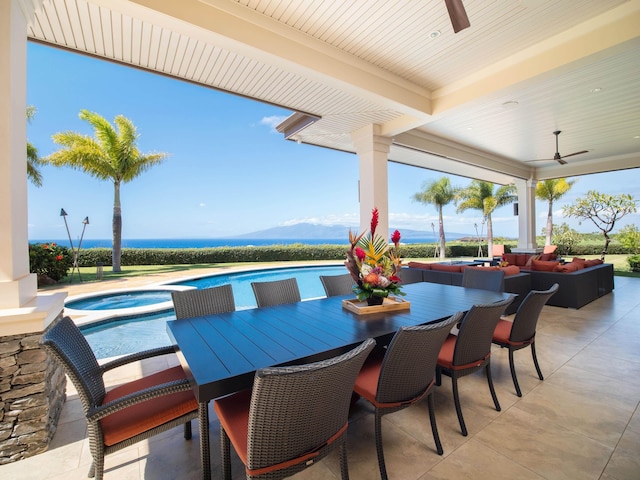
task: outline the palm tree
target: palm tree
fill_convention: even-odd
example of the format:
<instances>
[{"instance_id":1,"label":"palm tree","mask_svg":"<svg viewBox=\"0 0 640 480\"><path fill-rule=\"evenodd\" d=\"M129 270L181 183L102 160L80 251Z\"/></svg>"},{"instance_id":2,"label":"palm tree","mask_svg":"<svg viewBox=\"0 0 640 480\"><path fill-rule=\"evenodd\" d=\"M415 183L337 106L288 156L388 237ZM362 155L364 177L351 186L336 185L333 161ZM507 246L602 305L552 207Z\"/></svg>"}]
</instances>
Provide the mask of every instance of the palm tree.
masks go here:
<instances>
[{"instance_id":1,"label":"palm tree","mask_svg":"<svg viewBox=\"0 0 640 480\"><path fill-rule=\"evenodd\" d=\"M112 265L113 272L121 272L122 215L121 211L120 190L121 184L132 180L153 166L161 162L167 157L167 153L142 154L136 146L138 135L132 121L121 115L114 118L115 128L105 119L97 113L82 110L79 115L80 119L88 122L94 129L95 138L74 132L61 132L53 135L54 142L64 147L41 160L56 166L66 166L83 171L100 180L111 180L114 186L114 199L112 229L113 236Z\"/></svg>"},{"instance_id":2,"label":"palm tree","mask_svg":"<svg viewBox=\"0 0 640 480\"><path fill-rule=\"evenodd\" d=\"M38 169L38 167L41 163L36 147L28 141L26 146L27 150L27 177L34 185L38 187L42 186L42 177L41 173ZM27 106L26 113L27 122L30 123L34 116L35 116L36 110L34 106Z\"/></svg>"},{"instance_id":3,"label":"palm tree","mask_svg":"<svg viewBox=\"0 0 640 480\"><path fill-rule=\"evenodd\" d=\"M446 177L442 177L429 183L425 182L421 192L414 194L413 199L426 205L433 205L438 209L439 225L440 258L443 259L447 256L445 249L446 243L443 219L443 207L449 204L455 199L457 188L451 186L450 178Z\"/></svg>"},{"instance_id":4,"label":"palm tree","mask_svg":"<svg viewBox=\"0 0 640 480\"><path fill-rule=\"evenodd\" d=\"M478 180L473 180L470 186L460 191L457 196L458 202L457 212L461 212L470 209L476 209L482 211L483 215L487 223L487 231L488 253L492 252L493 242L492 219L492 213L496 208L513 203L517 198L515 184L501 186L494 192L494 183Z\"/></svg>"},{"instance_id":5,"label":"palm tree","mask_svg":"<svg viewBox=\"0 0 640 480\"><path fill-rule=\"evenodd\" d=\"M546 234L545 245L551 245L552 232L553 228L553 219L552 214L554 202L558 200L568 192L576 180L567 181L564 177L557 179L549 179L537 183L535 193L536 197L540 200L548 202L548 211L546 227Z\"/></svg>"}]
</instances>

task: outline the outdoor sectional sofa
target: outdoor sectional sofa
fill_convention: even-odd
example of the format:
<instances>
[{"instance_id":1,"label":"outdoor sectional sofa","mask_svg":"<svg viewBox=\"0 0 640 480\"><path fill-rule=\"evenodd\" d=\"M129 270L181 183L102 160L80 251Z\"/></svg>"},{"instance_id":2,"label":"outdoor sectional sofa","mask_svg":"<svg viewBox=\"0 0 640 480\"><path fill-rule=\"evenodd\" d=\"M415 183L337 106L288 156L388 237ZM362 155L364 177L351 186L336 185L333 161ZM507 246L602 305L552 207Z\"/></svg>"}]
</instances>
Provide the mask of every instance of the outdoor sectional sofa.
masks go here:
<instances>
[{"instance_id":1,"label":"outdoor sectional sofa","mask_svg":"<svg viewBox=\"0 0 640 480\"><path fill-rule=\"evenodd\" d=\"M404 283L412 283L421 281L451 285L462 286L463 268L479 268L462 264L425 263L417 262L409 262L407 267L401 269L400 276ZM531 282L529 273L521 273L518 268L505 269L505 292L517 294L517 296L509 306L506 311L507 314L515 313L519 305L526 295L531 289Z\"/></svg>"},{"instance_id":2,"label":"outdoor sectional sofa","mask_svg":"<svg viewBox=\"0 0 640 480\"><path fill-rule=\"evenodd\" d=\"M561 271L554 271L549 264L542 266L537 260L530 268L520 267L509 266L505 268L505 292L517 294L516 298L506 311L507 315L514 313L519 305L530 290L545 290L549 288L555 283L559 283L559 291L546 303L550 305L578 309L596 299L611 292L614 288L613 265L601 263L578 265L571 265L575 262L562 265L555 261L553 267ZM412 283L422 281L455 285L462 285L462 269L467 268L484 268L465 265L413 262L409 262L407 266L402 268L400 275L404 283ZM581 259L576 259L577 264Z\"/></svg>"}]
</instances>

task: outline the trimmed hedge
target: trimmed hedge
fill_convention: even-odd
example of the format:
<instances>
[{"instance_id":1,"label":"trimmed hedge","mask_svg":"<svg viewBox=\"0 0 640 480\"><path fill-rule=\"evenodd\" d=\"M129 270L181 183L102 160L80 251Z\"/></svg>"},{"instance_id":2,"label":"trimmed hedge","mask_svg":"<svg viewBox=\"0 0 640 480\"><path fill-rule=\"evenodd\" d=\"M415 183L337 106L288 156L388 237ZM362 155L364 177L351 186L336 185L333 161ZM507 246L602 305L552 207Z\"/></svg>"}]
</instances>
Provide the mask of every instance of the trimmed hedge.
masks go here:
<instances>
[{"instance_id":1,"label":"trimmed hedge","mask_svg":"<svg viewBox=\"0 0 640 480\"><path fill-rule=\"evenodd\" d=\"M158 265L199 264L288 261L325 260L344 260L348 245L312 245L295 244L252 247L230 247L175 249L162 249L158 248L142 249L126 248L122 250L121 265L125 266L140 265ZM90 267L100 263L106 266L111 266L112 250L107 248L91 248L80 251L78 262L81 267ZM401 253L404 258L434 258L435 244L410 244L401 246ZM471 243L452 243L446 246L446 258L477 257L478 245ZM576 256L585 255L600 255L603 244L581 244L576 246L571 254ZM611 242L607 254L627 254L620 244ZM517 243L505 244L505 252L517 247ZM482 249L486 251L486 243Z\"/></svg>"}]
</instances>

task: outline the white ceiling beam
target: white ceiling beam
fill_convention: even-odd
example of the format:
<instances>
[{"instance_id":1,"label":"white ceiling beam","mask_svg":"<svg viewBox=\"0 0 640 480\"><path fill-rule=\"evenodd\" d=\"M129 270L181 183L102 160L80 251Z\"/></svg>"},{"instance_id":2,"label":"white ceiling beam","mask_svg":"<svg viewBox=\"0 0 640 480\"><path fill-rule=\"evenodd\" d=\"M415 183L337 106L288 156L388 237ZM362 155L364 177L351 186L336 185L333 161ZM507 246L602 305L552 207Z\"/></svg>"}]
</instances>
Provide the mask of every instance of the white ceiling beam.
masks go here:
<instances>
[{"instance_id":1,"label":"white ceiling beam","mask_svg":"<svg viewBox=\"0 0 640 480\"><path fill-rule=\"evenodd\" d=\"M237 52L242 52L253 57L258 51L263 58L265 54L269 56L269 63L306 76L312 75L321 78L322 82L365 99L384 104L406 115L421 119L421 125L429 121L431 109L430 92L387 71L374 66L234 2L223 0L182 0L178 2L171 0L130 0L135 3L185 22L182 28L195 26L211 35L216 35L216 42L223 47L228 46Z\"/></svg>"}]
</instances>

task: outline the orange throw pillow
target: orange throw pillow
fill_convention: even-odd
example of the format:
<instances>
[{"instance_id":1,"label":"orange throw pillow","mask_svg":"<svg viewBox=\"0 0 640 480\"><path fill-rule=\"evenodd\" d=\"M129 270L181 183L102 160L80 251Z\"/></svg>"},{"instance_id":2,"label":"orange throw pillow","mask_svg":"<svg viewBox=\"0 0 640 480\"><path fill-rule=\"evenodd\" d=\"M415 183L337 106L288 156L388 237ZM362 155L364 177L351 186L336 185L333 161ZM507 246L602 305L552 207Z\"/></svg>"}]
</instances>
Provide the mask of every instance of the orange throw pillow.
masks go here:
<instances>
[{"instance_id":1,"label":"orange throw pillow","mask_svg":"<svg viewBox=\"0 0 640 480\"><path fill-rule=\"evenodd\" d=\"M533 259L531 266L532 270L537 271L547 271L552 272L559 265L559 261L543 261Z\"/></svg>"},{"instance_id":2,"label":"orange throw pillow","mask_svg":"<svg viewBox=\"0 0 640 480\"><path fill-rule=\"evenodd\" d=\"M458 273L462 271L462 266L458 265L451 265L434 263L432 264L431 265L431 270L436 271L454 272L458 272Z\"/></svg>"},{"instance_id":3,"label":"orange throw pillow","mask_svg":"<svg viewBox=\"0 0 640 480\"><path fill-rule=\"evenodd\" d=\"M559 265L555 267L555 271L564 273L577 271L581 269L581 267L575 263L571 262L573 263L567 263L563 265Z\"/></svg>"}]
</instances>

